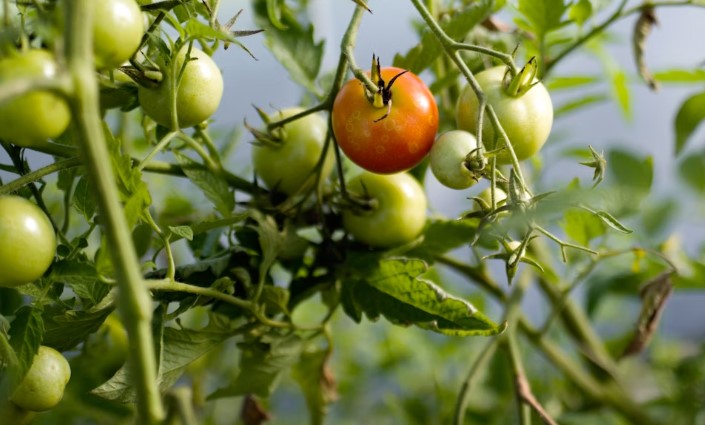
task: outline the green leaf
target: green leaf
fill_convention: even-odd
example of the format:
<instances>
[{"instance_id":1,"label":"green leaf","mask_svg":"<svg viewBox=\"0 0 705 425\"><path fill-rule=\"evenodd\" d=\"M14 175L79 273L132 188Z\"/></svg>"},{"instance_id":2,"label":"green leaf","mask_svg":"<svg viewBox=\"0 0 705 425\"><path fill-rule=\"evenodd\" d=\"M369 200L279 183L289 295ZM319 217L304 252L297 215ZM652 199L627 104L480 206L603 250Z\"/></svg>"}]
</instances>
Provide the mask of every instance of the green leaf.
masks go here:
<instances>
[{"instance_id":1,"label":"green leaf","mask_svg":"<svg viewBox=\"0 0 705 425\"><path fill-rule=\"evenodd\" d=\"M550 91L554 91L567 89L580 88L597 83L601 80L597 76L581 75L576 75L572 76L560 76L552 77L547 81L545 82L546 88Z\"/></svg>"},{"instance_id":2,"label":"green leaf","mask_svg":"<svg viewBox=\"0 0 705 425\"><path fill-rule=\"evenodd\" d=\"M614 178L617 185L625 187L640 192L642 195L650 191L653 181L653 157L649 156L640 158L632 154L625 150L615 149L608 152L608 159L609 169Z\"/></svg>"},{"instance_id":3,"label":"green leaf","mask_svg":"<svg viewBox=\"0 0 705 425\"><path fill-rule=\"evenodd\" d=\"M457 40L462 41L468 33L478 24L490 16L493 10L494 1L490 0L482 0L468 4L465 8L450 16L450 19L441 23L441 27L446 33L450 37ZM430 30L426 30L422 35L420 43L411 49L404 55L399 54L395 55L393 65L408 70L418 74L430 66L443 52L442 47L434 34Z\"/></svg>"},{"instance_id":4,"label":"green leaf","mask_svg":"<svg viewBox=\"0 0 705 425\"><path fill-rule=\"evenodd\" d=\"M18 309L12 322L8 333L10 345L14 352L17 363L8 369L7 380L0 378L2 385L0 388L0 399L7 393L12 391L17 384L22 380L31 366L34 358L42 342L45 330L43 321L41 315L41 310L30 305L26 305Z\"/></svg>"},{"instance_id":5,"label":"green leaf","mask_svg":"<svg viewBox=\"0 0 705 425\"><path fill-rule=\"evenodd\" d=\"M676 69L669 70L658 71L653 73L654 78L661 83L698 83L705 82L705 70L699 69L690 70Z\"/></svg>"},{"instance_id":6,"label":"green leaf","mask_svg":"<svg viewBox=\"0 0 705 425\"><path fill-rule=\"evenodd\" d=\"M573 21L579 26L581 26L591 17L593 13L593 9L592 4L590 0L579 0L574 2L570 6L568 12L568 17Z\"/></svg>"},{"instance_id":7,"label":"green leaf","mask_svg":"<svg viewBox=\"0 0 705 425\"><path fill-rule=\"evenodd\" d=\"M331 353L327 350L317 350L303 353L299 361L294 367L292 371L292 375L301 388L306 400L310 418L310 425L323 425L326 414L328 409L328 405L337 399L337 393L335 387L335 383L327 367L327 363Z\"/></svg>"},{"instance_id":8,"label":"green leaf","mask_svg":"<svg viewBox=\"0 0 705 425\"><path fill-rule=\"evenodd\" d=\"M541 39L545 34L561 25L561 19L567 8L562 0L519 0L517 8L519 12L523 15L533 31Z\"/></svg>"},{"instance_id":9,"label":"green leaf","mask_svg":"<svg viewBox=\"0 0 705 425\"><path fill-rule=\"evenodd\" d=\"M600 220L595 215L583 210L569 210L565 212L562 226L567 236L580 245L585 246L589 246L590 241L597 237L601 236L605 233L605 229Z\"/></svg>"},{"instance_id":10,"label":"green leaf","mask_svg":"<svg viewBox=\"0 0 705 425\"><path fill-rule=\"evenodd\" d=\"M74 293L86 302L86 307L90 308L94 305L100 302L110 289L110 285L101 282L97 271L94 264L75 260L62 260L55 263L46 279L51 283L60 283L68 285L73 289Z\"/></svg>"},{"instance_id":11,"label":"green leaf","mask_svg":"<svg viewBox=\"0 0 705 425\"><path fill-rule=\"evenodd\" d=\"M241 350L240 367L240 372L236 379L227 387L219 389L207 398L212 399L249 394L255 394L262 397L268 397L277 386L283 372L289 369L299 359L303 346L303 341L295 334L283 336L268 335L257 341L239 344Z\"/></svg>"},{"instance_id":12,"label":"green leaf","mask_svg":"<svg viewBox=\"0 0 705 425\"><path fill-rule=\"evenodd\" d=\"M185 226L168 226L169 229L171 233L180 237L180 238L184 238L190 241L193 240L193 232L192 227L188 226L183 225Z\"/></svg>"},{"instance_id":13,"label":"green leaf","mask_svg":"<svg viewBox=\"0 0 705 425\"><path fill-rule=\"evenodd\" d=\"M232 43L237 43L237 40L229 33L215 29L199 20L198 18L193 17L187 20L185 27L186 31L191 39L215 39Z\"/></svg>"},{"instance_id":14,"label":"green leaf","mask_svg":"<svg viewBox=\"0 0 705 425\"><path fill-rule=\"evenodd\" d=\"M108 315L112 312L111 308L99 310L83 311L71 310L65 311L57 306L46 306L42 316L45 324L46 330L43 343L60 351L66 351L74 348L83 341L91 334L97 331Z\"/></svg>"},{"instance_id":15,"label":"green leaf","mask_svg":"<svg viewBox=\"0 0 705 425\"><path fill-rule=\"evenodd\" d=\"M116 178L120 196L124 206L123 210L128 223L129 228L133 228L144 212L151 204L151 197L148 186L142 180L142 174L140 170L133 166L132 158L127 154L122 152L121 141L113 136L106 124L104 127L104 131L108 145L113 169Z\"/></svg>"},{"instance_id":16,"label":"green leaf","mask_svg":"<svg viewBox=\"0 0 705 425\"><path fill-rule=\"evenodd\" d=\"M87 221L91 221L96 212L97 206L85 175L79 179L79 180L74 191L72 202L73 207L84 216Z\"/></svg>"},{"instance_id":17,"label":"green leaf","mask_svg":"<svg viewBox=\"0 0 705 425\"><path fill-rule=\"evenodd\" d=\"M409 252L407 256L432 261L436 257L472 241L477 231L477 220L471 220L430 220L423 232L423 243Z\"/></svg>"},{"instance_id":18,"label":"green leaf","mask_svg":"<svg viewBox=\"0 0 705 425\"><path fill-rule=\"evenodd\" d=\"M230 216L235 206L235 201L234 194L230 189L225 179L204 168L183 167L184 172L194 185L196 185L206 197L224 217ZM194 161L182 154L175 152L174 154L180 164L185 165L194 164Z\"/></svg>"},{"instance_id":19,"label":"green leaf","mask_svg":"<svg viewBox=\"0 0 705 425\"><path fill-rule=\"evenodd\" d=\"M604 211L599 210L594 213L602 222L618 232L628 234L634 232L625 226L618 220L609 213Z\"/></svg>"},{"instance_id":20,"label":"green leaf","mask_svg":"<svg viewBox=\"0 0 705 425\"><path fill-rule=\"evenodd\" d=\"M259 268L260 284L263 284L269 270L276 260L278 253L282 250L282 245L285 239L283 234L279 231L276 221L270 216L261 214L253 210L252 214L252 218L259 224L255 229L258 235L258 239L262 255L262 259Z\"/></svg>"},{"instance_id":21,"label":"green leaf","mask_svg":"<svg viewBox=\"0 0 705 425\"><path fill-rule=\"evenodd\" d=\"M631 97L628 85L628 79L626 73L621 70L615 70L611 75L611 83L613 95L615 98L623 114L626 119L631 119L632 115Z\"/></svg>"},{"instance_id":22,"label":"green leaf","mask_svg":"<svg viewBox=\"0 0 705 425\"><path fill-rule=\"evenodd\" d=\"M680 177L693 189L701 193L705 191L705 180L703 177L703 170L705 170L705 152L699 152L685 157L680 163L678 170Z\"/></svg>"},{"instance_id":23,"label":"green leaf","mask_svg":"<svg viewBox=\"0 0 705 425\"><path fill-rule=\"evenodd\" d=\"M557 106L554 113L554 117L562 116L571 112L574 112L583 108L608 100L607 96L603 94L595 94L593 95L581 96L580 98L566 102L562 104Z\"/></svg>"},{"instance_id":24,"label":"green leaf","mask_svg":"<svg viewBox=\"0 0 705 425\"><path fill-rule=\"evenodd\" d=\"M314 94L318 94L319 90L316 84L316 79L320 71L324 50L324 41L315 42L313 25L304 26L286 9L282 10L281 20L277 20L279 28L270 21L266 2L255 2L254 7L256 12L255 23L264 30L265 44L274 56L287 70L293 80Z\"/></svg>"},{"instance_id":25,"label":"green leaf","mask_svg":"<svg viewBox=\"0 0 705 425\"><path fill-rule=\"evenodd\" d=\"M448 335L460 336L483 335L495 335L505 328L495 324L468 302L447 293L434 283L421 277L427 270L426 262L415 259L383 259L376 261L369 255L351 255L348 261L349 275L343 285L343 305L347 314L356 321L360 321L363 313L373 321L383 316L393 323L405 326L413 324L419 327Z\"/></svg>"},{"instance_id":26,"label":"green leaf","mask_svg":"<svg viewBox=\"0 0 705 425\"><path fill-rule=\"evenodd\" d=\"M675 154L677 155L682 151L690 137L700 124L705 118L705 91L694 95L685 100L677 112L674 124L675 136Z\"/></svg>"},{"instance_id":27,"label":"green leaf","mask_svg":"<svg viewBox=\"0 0 705 425\"><path fill-rule=\"evenodd\" d=\"M163 329L163 336L161 346L161 354L157 379L157 385L162 393L166 392L181 376L186 366L210 351L227 338L229 334L222 332L192 330L183 328L178 329L167 327ZM127 367L123 366L111 379L91 392L106 399L126 403L135 403L137 395Z\"/></svg>"}]
</instances>

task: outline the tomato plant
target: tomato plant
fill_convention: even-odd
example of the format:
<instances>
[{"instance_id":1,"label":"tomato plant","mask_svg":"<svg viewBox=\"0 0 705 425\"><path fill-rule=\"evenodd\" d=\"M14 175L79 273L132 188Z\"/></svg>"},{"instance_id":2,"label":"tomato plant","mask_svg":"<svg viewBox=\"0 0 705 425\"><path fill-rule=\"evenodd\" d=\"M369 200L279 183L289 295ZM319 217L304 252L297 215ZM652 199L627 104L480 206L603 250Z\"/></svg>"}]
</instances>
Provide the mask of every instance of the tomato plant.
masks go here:
<instances>
[{"instance_id":1,"label":"tomato plant","mask_svg":"<svg viewBox=\"0 0 705 425\"><path fill-rule=\"evenodd\" d=\"M507 77L507 67L497 66L478 73L476 77L478 84L487 97L487 103L492 106L510 142L519 161L530 158L540 150L548 138L553 122L553 105L549 94L543 84L535 79L520 81L524 76L520 74L513 80ZM476 134L478 121L478 101L476 95L468 84L463 90L458 100L456 111L457 128ZM494 143L498 136L486 114L483 123L483 144L490 150L503 148L504 142ZM511 162L509 153L506 149L497 154L498 162L507 164Z\"/></svg>"},{"instance_id":2,"label":"tomato plant","mask_svg":"<svg viewBox=\"0 0 705 425\"><path fill-rule=\"evenodd\" d=\"M438 111L435 99L422 80L414 74L395 67L381 68L380 76L390 90L388 97L392 100L388 115L383 118L389 105L375 106L368 98L365 87L356 79L349 80L337 94L332 111L332 128L338 144L348 158L364 169L378 173L395 173L407 170L415 166L425 158L432 146L438 127Z\"/></svg>"},{"instance_id":3,"label":"tomato plant","mask_svg":"<svg viewBox=\"0 0 705 425\"><path fill-rule=\"evenodd\" d=\"M419 236L425 225L427 202L423 189L418 182L408 173L401 173L386 175L364 172L351 179L348 184L348 190L356 196L370 204L365 207L349 209L343 212L343 226L356 240L374 247L388 248L411 242Z\"/></svg>"},{"instance_id":4,"label":"tomato plant","mask_svg":"<svg viewBox=\"0 0 705 425\"><path fill-rule=\"evenodd\" d=\"M54 0L4 2L0 10L0 325L0 423L67 424L261 424L274 417L278 423L531 424L699 424L705 416L705 346L700 326L705 273L701 217L703 147L692 141L705 118L705 98L695 42L681 38L672 54L686 54L674 69L664 60L652 74L649 33L658 17L662 36L676 23L696 35L702 26L694 12L704 5L696 1L484 0L339 1L334 7L306 0L254 1L237 13L234 2L211 0L135 1ZM622 40L604 35L624 32L631 24L633 61L614 61ZM358 59L383 50L392 66L382 69L376 58L368 74ZM695 90L672 112L670 83ZM128 4L131 11L121 30L107 10ZM664 153L664 124L673 126L673 156ZM586 108L611 101L634 125L623 125L612 108ZM228 113L210 122L222 99ZM255 129L247 124L257 112L264 123ZM643 96L642 91L662 85L662 94ZM557 149L541 149L549 134ZM435 180L459 191L439 190Z\"/></svg>"},{"instance_id":5,"label":"tomato plant","mask_svg":"<svg viewBox=\"0 0 705 425\"><path fill-rule=\"evenodd\" d=\"M144 20L139 6L135 0L99 0L95 2L93 33L93 48L97 67L103 69L115 68L131 58L138 48L144 34Z\"/></svg>"},{"instance_id":6,"label":"tomato plant","mask_svg":"<svg viewBox=\"0 0 705 425\"><path fill-rule=\"evenodd\" d=\"M327 131L327 122L320 116L313 113L276 129L272 133L273 138L269 141L262 141L253 145L252 160L258 177L262 179L268 188L292 195L301 190L310 178L315 177L314 172L323 152ZM328 149L320 170L321 177L325 179L331 172L334 165L334 155L332 149ZM285 119L303 111L303 108L289 108L277 112L271 119L276 120Z\"/></svg>"},{"instance_id":7,"label":"tomato plant","mask_svg":"<svg viewBox=\"0 0 705 425\"><path fill-rule=\"evenodd\" d=\"M0 239L4 242L0 247L0 267L3 271L0 275L0 286L13 287L33 282L42 276L53 262L56 251L56 239L54 230L48 218L40 208L28 200L17 196L0 196Z\"/></svg>"},{"instance_id":8,"label":"tomato plant","mask_svg":"<svg viewBox=\"0 0 705 425\"><path fill-rule=\"evenodd\" d=\"M223 79L220 71L214 61L203 51L194 47L183 46L176 55L160 68L162 72L162 80L156 88L140 86L138 92L139 102L145 113L156 122L167 128L173 128L178 126L172 122L172 92L175 98L175 114L179 128L190 127L200 123L209 118L218 109L223 93ZM188 56L188 63L183 66ZM171 90L177 88L176 93Z\"/></svg>"},{"instance_id":9,"label":"tomato plant","mask_svg":"<svg viewBox=\"0 0 705 425\"><path fill-rule=\"evenodd\" d=\"M26 93L0 105L0 138L20 146L31 147L45 143L48 139L57 137L65 131L71 120L71 115L67 102L57 94L44 90L38 90ZM14 52L0 60L0 84L14 84L22 78L34 77L50 79L57 76L58 66L52 54L44 50L30 50L26 52Z\"/></svg>"},{"instance_id":10,"label":"tomato plant","mask_svg":"<svg viewBox=\"0 0 705 425\"><path fill-rule=\"evenodd\" d=\"M475 170L471 162L475 164L476 162L474 153L477 153L477 141L471 133L460 130L454 130L442 134L438 138L431 149L430 156L430 166L433 173L440 183L452 189L464 189L472 186L478 181L479 175L479 170Z\"/></svg>"},{"instance_id":11,"label":"tomato plant","mask_svg":"<svg viewBox=\"0 0 705 425\"><path fill-rule=\"evenodd\" d=\"M37 412L48 410L58 405L63 397L65 388L71 376L71 370L68 362L61 353L49 347L40 346L37 353L33 359L31 367L24 378L13 392L10 400L22 408Z\"/></svg>"}]
</instances>

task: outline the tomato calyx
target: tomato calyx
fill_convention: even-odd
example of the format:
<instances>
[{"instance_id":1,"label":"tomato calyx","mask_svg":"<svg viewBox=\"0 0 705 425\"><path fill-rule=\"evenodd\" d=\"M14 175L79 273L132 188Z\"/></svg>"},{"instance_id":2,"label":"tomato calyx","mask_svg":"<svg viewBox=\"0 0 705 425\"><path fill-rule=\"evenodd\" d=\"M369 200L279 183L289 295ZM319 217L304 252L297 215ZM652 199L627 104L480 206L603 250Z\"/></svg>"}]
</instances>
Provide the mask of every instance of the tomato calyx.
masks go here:
<instances>
[{"instance_id":1,"label":"tomato calyx","mask_svg":"<svg viewBox=\"0 0 705 425\"><path fill-rule=\"evenodd\" d=\"M264 145L276 148L281 147L284 142L285 135L283 126L275 127L270 130L270 124L273 122L271 116L258 107L254 106L255 109L266 126L267 130L265 131L260 130L249 125L245 119L244 126L253 136L257 140L252 143Z\"/></svg>"},{"instance_id":2,"label":"tomato calyx","mask_svg":"<svg viewBox=\"0 0 705 425\"><path fill-rule=\"evenodd\" d=\"M405 70L396 74L387 84L382 76L379 58L373 54L371 73L371 80L377 84L377 91L373 94L366 88L366 94L368 99L373 106L377 108L386 108L386 112L379 118L373 121L377 122L381 121L387 117L391 111L392 103L392 92L391 90L394 83L399 77L408 72L408 70Z\"/></svg>"},{"instance_id":3,"label":"tomato calyx","mask_svg":"<svg viewBox=\"0 0 705 425\"><path fill-rule=\"evenodd\" d=\"M539 81L534 82L534 80L538 71L538 64L536 58L532 57L520 71L507 83L505 91L509 96L516 97L520 97L528 92L534 85L539 84Z\"/></svg>"}]
</instances>

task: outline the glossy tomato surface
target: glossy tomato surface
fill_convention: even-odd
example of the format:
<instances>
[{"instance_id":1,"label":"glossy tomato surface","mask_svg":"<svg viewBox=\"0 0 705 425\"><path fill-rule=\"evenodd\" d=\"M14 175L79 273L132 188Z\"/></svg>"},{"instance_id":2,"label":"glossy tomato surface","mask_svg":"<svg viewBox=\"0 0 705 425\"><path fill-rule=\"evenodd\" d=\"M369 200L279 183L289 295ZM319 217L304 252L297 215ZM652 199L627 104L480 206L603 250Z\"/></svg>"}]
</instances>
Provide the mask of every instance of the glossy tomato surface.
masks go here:
<instances>
[{"instance_id":1,"label":"glossy tomato surface","mask_svg":"<svg viewBox=\"0 0 705 425\"><path fill-rule=\"evenodd\" d=\"M411 242L420 235L425 225L426 219L427 199L423 189L416 179L408 173L401 173L386 175L364 172L349 181L347 190L356 196L372 200L373 207L369 210L363 211L346 210L343 214L343 226L356 240L373 247L388 248Z\"/></svg>"},{"instance_id":2,"label":"glossy tomato surface","mask_svg":"<svg viewBox=\"0 0 705 425\"><path fill-rule=\"evenodd\" d=\"M93 43L96 66L102 69L115 68L131 58L138 48L145 31L143 18L141 10L135 0L93 0L94 5Z\"/></svg>"},{"instance_id":3,"label":"glossy tomato surface","mask_svg":"<svg viewBox=\"0 0 705 425\"><path fill-rule=\"evenodd\" d=\"M36 90L22 95L0 105L0 139L25 147L31 147L43 144L49 139L57 137L63 133L70 123L71 115L67 102L60 96L52 92ZM52 54L45 50L30 50L24 53L15 53L0 60L0 84L9 84L21 78L34 77L54 78L58 72L58 66Z\"/></svg>"},{"instance_id":4,"label":"glossy tomato surface","mask_svg":"<svg viewBox=\"0 0 705 425\"><path fill-rule=\"evenodd\" d=\"M430 155L430 167L434 175L440 183L447 187L458 190L467 188L473 185L477 182L477 176L465 166L466 158L468 154L477 148L477 142L475 136L468 132L461 130L453 130L444 133L438 137L431 150Z\"/></svg>"},{"instance_id":5,"label":"glossy tomato surface","mask_svg":"<svg viewBox=\"0 0 705 425\"><path fill-rule=\"evenodd\" d=\"M539 151L546 141L552 128L553 118L553 105L549 94L544 85L536 80L532 81L535 85L519 96L513 96L507 93L505 77L506 66L499 66L477 73L476 79L487 98L488 103L492 106L510 141L519 161L528 159ZM475 93L468 84L463 90L458 100L456 111L457 128L477 134L478 101ZM483 144L489 150L504 146L504 141L499 142L495 147L495 131L486 114L483 121ZM511 162L509 153L505 150L497 156L498 162L506 164Z\"/></svg>"},{"instance_id":6,"label":"glossy tomato surface","mask_svg":"<svg viewBox=\"0 0 705 425\"><path fill-rule=\"evenodd\" d=\"M306 182L310 179L323 151L327 130L326 120L318 114L311 114L287 124L280 129L275 129L272 134L279 137L279 143L275 145L263 144L253 146L252 159L257 174L264 182L269 189L279 191L288 195L292 195L301 190ZM330 174L335 162L333 149L329 148L321 170L323 180ZM304 110L297 107L282 110L271 117L272 121L278 121L292 116Z\"/></svg>"},{"instance_id":7,"label":"glossy tomato surface","mask_svg":"<svg viewBox=\"0 0 705 425\"><path fill-rule=\"evenodd\" d=\"M216 112L221 100L224 87L222 74L213 59L201 50L194 47L189 52L189 61L184 70L178 85L176 96L176 112L178 124L172 123L171 114L170 92L173 80L168 67L162 67L163 79L158 88L149 88L140 86L138 92L138 99L145 113L155 121L163 126L171 129L191 127L204 121ZM178 73L186 59L188 49L185 45L176 56L171 65L175 67Z\"/></svg>"},{"instance_id":8,"label":"glossy tomato surface","mask_svg":"<svg viewBox=\"0 0 705 425\"><path fill-rule=\"evenodd\" d=\"M38 412L48 410L56 406L62 400L65 388L71 376L71 370L68 362L61 353L52 348L45 346L40 346L31 366L23 380L14 391L10 399L14 403L25 409Z\"/></svg>"},{"instance_id":9,"label":"glossy tomato surface","mask_svg":"<svg viewBox=\"0 0 705 425\"><path fill-rule=\"evenodd\" d=\"M438 129L438 108L432 94L423 81L410 71L395 80L391 89L392 106L388 116L378 121L386 112L386 108L377 108L366 98L364 86L356 79L349 80L337 94L332 111L332 125L337 142L347 157L364 169L377 173L390 174L410 169L422 161L430 150ZM386 67L381 69L382 78L387 82L404 70L393 67Z\"/></svg>"},{"instance_id":10,"label":"glossy tomato surface","mask_svg":"<svg viewBox=\"0 0 705 425\"><path fill-rule=\"evenodd\" d=\"M14 287L35 281L44 274L53 261L56 253L56 236L51 223L43 211L36 205L27 199L16 196L0 196L0 251L0 286L9 287Z\"/></svg>"}]
</instances>

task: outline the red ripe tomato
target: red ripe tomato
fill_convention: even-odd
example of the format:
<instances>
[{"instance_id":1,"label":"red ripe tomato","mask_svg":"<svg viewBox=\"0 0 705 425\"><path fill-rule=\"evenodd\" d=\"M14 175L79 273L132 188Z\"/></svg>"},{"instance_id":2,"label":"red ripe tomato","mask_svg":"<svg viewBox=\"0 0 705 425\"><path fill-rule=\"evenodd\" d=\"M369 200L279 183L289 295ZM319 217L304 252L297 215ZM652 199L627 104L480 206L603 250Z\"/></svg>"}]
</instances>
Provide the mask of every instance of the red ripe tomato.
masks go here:
<instances>
[{"instance_id":1,"label":"red ripe tomato","mask_svg":"<svg viewBox=\"0 0 705 425\"><path fill-rule=\"evenodd\" d=\"M431 92L419 77L409 71L395 79L391 88L391 108L387 117L380 119L387 111L386 107L380 108L373 105L367 98L363 84L356 79L349 80L337 94L332 111L332 128L338 144L348 158L361 167L369 171L382 174L396 173L410 169L423 160L431 148L438 129L438 108ZM381 68L381 77L386 83L405 70L393 67Z\"/></svg>"}]
</instances>

